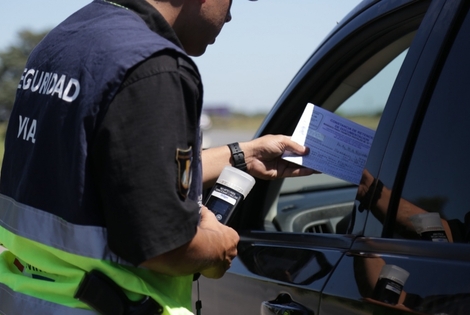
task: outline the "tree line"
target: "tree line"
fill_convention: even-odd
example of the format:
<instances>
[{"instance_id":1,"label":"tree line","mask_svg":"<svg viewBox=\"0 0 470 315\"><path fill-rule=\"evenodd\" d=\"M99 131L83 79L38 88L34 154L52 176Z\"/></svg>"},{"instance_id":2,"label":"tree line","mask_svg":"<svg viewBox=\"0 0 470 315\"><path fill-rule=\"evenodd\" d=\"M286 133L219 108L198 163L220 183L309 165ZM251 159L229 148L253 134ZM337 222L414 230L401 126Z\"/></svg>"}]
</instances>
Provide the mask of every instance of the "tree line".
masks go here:
<instances>
[{"instance_id":1,"label":"tree line","mask_svg":"<svg viewBox=\"0 0 470 315\"><path fill-rule=\"evenodd\" d=\"M18 33L18 37L16 43L4 49L0 50L0 121L4 121L8 120L9 114L13 107L16 91L28 57L36 45L43 39L47 32L35 32L28 30L23 30Z\"/></svg>"}]
</instances>

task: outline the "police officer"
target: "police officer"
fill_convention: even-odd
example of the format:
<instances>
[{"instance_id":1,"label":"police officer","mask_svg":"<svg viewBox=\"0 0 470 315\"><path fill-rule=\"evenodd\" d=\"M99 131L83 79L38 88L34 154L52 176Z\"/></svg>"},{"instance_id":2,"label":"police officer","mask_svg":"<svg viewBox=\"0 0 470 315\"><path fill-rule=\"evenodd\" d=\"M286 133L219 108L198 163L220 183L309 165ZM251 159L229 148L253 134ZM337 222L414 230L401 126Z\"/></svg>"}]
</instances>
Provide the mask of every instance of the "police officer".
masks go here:
<instances>
[{"instance_id":1,"label":"police officer","mask_svg":"<svg viewBox=\"0 0 470 315\"><path fill-rule=\"evenodd\" d=\"M213 184L224 166L231 164L263 179L312 174L312 172L279 159L285 150L305 155L306 149L284 136L267 136L248 142L201 151L201 140L199 127L203 90L198 68L188 55L199 57L215 39L224 24L230 21L231 0L94 0L53 29L31 54L19 83L15 104L8 127L0 186L0 241L7 249L0 257L0 314L95 314L94 310L129 313L143 301L153 300L163 314L191 314L192 274L198 273L211 278L221 278L237 253L238 235L234 230L219 223L208 209L202 205L202 189ZM135 301L129 305L117 300Z\"/></svg>"}]
</instances>

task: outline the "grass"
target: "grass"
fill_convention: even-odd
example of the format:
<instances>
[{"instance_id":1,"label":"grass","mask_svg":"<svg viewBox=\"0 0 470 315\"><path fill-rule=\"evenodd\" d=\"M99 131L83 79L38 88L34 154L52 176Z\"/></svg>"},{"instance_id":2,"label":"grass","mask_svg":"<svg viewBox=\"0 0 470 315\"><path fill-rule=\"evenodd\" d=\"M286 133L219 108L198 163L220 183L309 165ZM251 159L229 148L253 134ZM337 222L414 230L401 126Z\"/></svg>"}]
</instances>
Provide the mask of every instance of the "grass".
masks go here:
<instances>
[{"instance_id":1,"label":"grass","mask_svg":"<svg viewBox=\"0 0 470 315\"><path fill-rule=\"evenodd\" d=\"M256 131L260 126L265 116L264 114L249 116L241 114L234 114L229 117L225 117L211 116L212 128L214 129L237 130L243 130Z\"/></svg>"},{"instance_id":2,"label":"grass","mask_svg":"<svg viewBox=\"0 0 470 315\"><path fill-rule=\"evenodd\" d=\"M256 131L259 127L263 121L266 116L262 114L253 116L249 116L241 114L235 114L230 117L219 117L211 116L212 128L216 129L235 130L249 130ZM374 130L376 130L379 122L380 118L379 116L349 116L344 118L350 119L350 120Z\"/></svg>"},{"instance_id":3,"label":"grass","mask_svg":"<svg viewBox=\"0 0 470 315\"><path fill-rule=\"evenodd\" d=\"M350 117L344 117L359 124L374 130L376 130L379 122L380 120L380 116L354 116Z\"/></svg>"}]
</instances>

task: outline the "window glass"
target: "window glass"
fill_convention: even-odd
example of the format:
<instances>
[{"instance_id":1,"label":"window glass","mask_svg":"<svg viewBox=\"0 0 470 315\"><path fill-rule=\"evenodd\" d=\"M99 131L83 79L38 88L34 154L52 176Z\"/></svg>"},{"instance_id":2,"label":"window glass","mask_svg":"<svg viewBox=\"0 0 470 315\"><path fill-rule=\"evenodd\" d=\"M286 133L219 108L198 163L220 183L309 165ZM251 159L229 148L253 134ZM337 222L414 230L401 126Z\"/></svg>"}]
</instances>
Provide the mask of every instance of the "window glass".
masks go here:
<instances>
[{"instance_id":1,"label":"window glass","mask_svg":"<svg viewBox=\"0 0 470 315\"><path fill-rule=\"evenodd\" d=\"M308 177L288 178L284 180L277 205L270 210L265 218L265 229L286 232L322 233L345 234L348 227L357 191L357 186L325 174L316 174ZM336 108L335 113L375 130L377 126L396 77L406 55L407 50L399 40L397 45L391 45L368 60L340 84L338 88L322 106L330 110ZM408 45L411 40L407 37L406 41Z\"/></svg>"},{"instance_id":2,"label":"window glass","mask_svg":"<svg viewBox=\"0 0 470 315\"><path fill-rule=\"evenodd\" d=\"M469 236L468 229L470 222L468 213L470 212L469 193L470 167L469 163L470 151L469 141L470 137L470 61L468 57L470 53L470 43L467 36L470 31L470 20L468 16L457 37L447 58L427 109L413 154L402 193L404 207L399 207L397 218L397 231L407 232L407 237L438 241L444 238L454 242L469 242ZM427 220L431 220L438 215L436 223L430 225L424 224ZM439 236L438 230L444 228L445 237ZM436 234L436 238L429 237ZM416 225L421 222L423 226Z\"/></svg>"},{"instance_id":3,"label":"window glass","mask_svg":"<svg viewBox=\"0 0 470 315\"><path fill-rule=\"evenodd\" d=\"M391 90L408 50L405 50L377 74L373 79L368 82L340 106L335 112L337 114L343 116L360 124L368 127L374 130L377 128L379 121Z\"/></svg>"}]
</instances>

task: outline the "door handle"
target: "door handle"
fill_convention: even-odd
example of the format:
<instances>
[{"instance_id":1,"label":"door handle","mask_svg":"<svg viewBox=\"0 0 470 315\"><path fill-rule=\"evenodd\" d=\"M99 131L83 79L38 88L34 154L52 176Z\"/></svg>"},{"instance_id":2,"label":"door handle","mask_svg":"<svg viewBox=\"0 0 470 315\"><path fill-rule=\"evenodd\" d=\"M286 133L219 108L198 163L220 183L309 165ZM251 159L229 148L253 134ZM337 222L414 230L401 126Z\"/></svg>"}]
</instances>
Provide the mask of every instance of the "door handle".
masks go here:
<instances>
[{"instance_id":1,"label":"door handle","mask_svg":"<svg viewBox=\"0 0 470 315\"><path fill-rule=\"evenodd\" d=\"M282 292L275 300L262 302L261 307L261 315L314 315L314 312L302 305L292 300L292 297L288 294Z\"/></svg>"}]
</instances>

